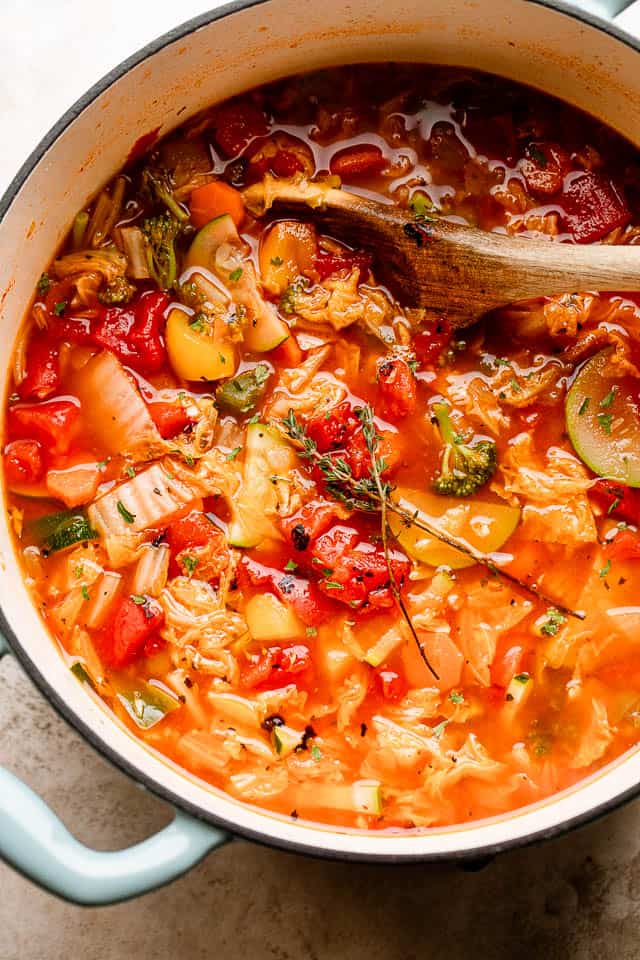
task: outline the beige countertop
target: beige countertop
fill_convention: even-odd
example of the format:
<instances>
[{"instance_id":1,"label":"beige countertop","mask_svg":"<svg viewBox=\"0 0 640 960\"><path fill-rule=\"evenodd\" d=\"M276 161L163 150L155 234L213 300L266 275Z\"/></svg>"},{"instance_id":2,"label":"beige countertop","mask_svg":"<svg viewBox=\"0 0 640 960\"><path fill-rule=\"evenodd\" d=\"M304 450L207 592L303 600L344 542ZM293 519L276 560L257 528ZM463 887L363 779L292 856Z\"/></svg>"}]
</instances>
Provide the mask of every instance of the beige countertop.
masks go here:
<instances>
[{"instance_id":1,"label":"beige countertop","mask_svg":"<svg viewBox=\"0 0 640 960\"><path fill-rule=\"evenodd\" d=\"M235 960L460 960L475 956L481 960L637 960L640 917L640 802L634 802L599 823L544 845L503 855L478 873L465 873L454 867L379 867L333 863L288 855L241 841L228 845L171 886L131 903L96 910L81 909L55 900L0 863L0 960L104 960L177 958ZM214 4L183 0L179 8L165 0L107 0L98 6L74 0L4 0L0 6L0 90L4 133L0 162L0 188L4 188L25 156L61 112L104 72L154 36ZM56 715L10 657L0 663L0 760L43 795L78 838L100 849L113 849L146 837L170 819L169 810L101 759ZM626 24L640 23L636 12L625 14Z\"/></svg>"}]
</instances>

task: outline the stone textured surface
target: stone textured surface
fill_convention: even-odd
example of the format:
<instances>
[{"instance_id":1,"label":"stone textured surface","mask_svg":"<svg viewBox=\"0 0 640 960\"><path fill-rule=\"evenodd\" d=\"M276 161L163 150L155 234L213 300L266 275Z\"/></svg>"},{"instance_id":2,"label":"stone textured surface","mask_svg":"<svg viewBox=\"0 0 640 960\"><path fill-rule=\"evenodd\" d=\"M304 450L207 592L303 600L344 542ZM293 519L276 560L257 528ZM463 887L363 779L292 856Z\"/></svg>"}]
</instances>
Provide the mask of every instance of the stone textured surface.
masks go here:
<instances>
[{"instance_id":1,"label":"stone textured surface","mask_svg":"<svg viewBox=\"0 0 640 960\"><path fill-rule=\"evenodd\" d=\"M486 960L593 960L636 960L640 951L640 803L633 803L600 823L549 844L504 855L477 874L446 867L380 867L339 864L291 856L242 842L229 845L176 883L141 900L100 910L79 909L55 900L0 864L0 960L113 960L175 957L274 960L453 960L474 956ZM156 34L212 5L194 0L182 0L178 10L170 0L109 0L99 8L74 0L3 0L0 9L0 89L5 136L0 161L0 186L4 186L45 129L98 76ZM61 721L12 661L0 663L0 760L40 792L79 838L104 850L140 840L168 821L169 811L104 762ZM640 23L640 3L623 18L629 29ZM74 69L59 69L70 58ZM99 43L91 42L99 28Z\"/></svg>"}]
</instances>

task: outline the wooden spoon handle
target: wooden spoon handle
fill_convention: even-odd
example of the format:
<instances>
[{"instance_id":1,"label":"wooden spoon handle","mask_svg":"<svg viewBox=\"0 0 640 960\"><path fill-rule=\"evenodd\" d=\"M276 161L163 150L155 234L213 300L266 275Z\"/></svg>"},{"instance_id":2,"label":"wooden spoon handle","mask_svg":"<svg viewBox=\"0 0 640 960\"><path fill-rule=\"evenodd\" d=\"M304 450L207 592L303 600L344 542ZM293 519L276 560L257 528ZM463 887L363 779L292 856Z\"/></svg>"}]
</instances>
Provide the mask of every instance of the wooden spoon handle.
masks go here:
<instances>
[{"instance_id":1,"label":"wooden spoon handle","mask_svg":"<svg viewBox=\"0 0 640 960\"><path fill-rule=\"evenodd\" d=\"M384 278L402 301L424 307L436 315L446 315L454 327L468 326L491 310L516 302L554 294L589 290L626 291L640 290L640 246L578 245L518 237L484 231L439 218L416 219L392 204L385 204L319 183L278 181L268 179L247 189L244 194L246 205L253 214L260 217L274 205L283 210L307 210L340 239L372 251Z\"/></svg>"}]
</instances>

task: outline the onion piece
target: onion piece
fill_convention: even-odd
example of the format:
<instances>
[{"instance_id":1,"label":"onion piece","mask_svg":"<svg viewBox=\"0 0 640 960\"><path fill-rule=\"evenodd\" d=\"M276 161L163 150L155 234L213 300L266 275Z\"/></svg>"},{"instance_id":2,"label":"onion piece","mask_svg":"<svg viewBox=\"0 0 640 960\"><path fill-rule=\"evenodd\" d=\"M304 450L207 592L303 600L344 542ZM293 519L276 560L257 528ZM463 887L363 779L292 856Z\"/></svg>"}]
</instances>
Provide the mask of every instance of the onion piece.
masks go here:
<instances>
[{"instance_id":1,"label":"onion piece","mask_svg":"<svg viewBox=\"0 0 640 960\"><path fill-rule=\"evenodd\" d=\"M149 460L157 458L166 452L167 446L162 439L136 386L116 357L107 351L90 359L73 377L72 392L79 398L82 408L84 424L87 436L100 436L103 448L112 455L118 454L138 460Z\"/></svg>"},{"instance_id":2,"label":"onion piece","mask_svg":"<svg viewBox=\"0 0 640 960\"><path fill-rule=\"evenodd\" d=\"M128 261L127 275L137 280L149 279L150 276L147 263L146 254L146 240L140 228L136 226L122 227L119 231L123 249Z\"/></svg>"},{"instance_id":3,"label":"onion piece","mask_svg":"<svg viewBox=\"0 0 640 960\"><path fill-rule=\"evenodd\" d=\"M21 385L27 374L27 353L28 345L32 330L32 324L28 323L22 329L17 340L14 352L13 361L13 376L16 386Z\"/></svg>"},{"instance_id":4,"label":"onion piece","mask_svg":"<svg viewBox=\"0 0 640 960\"><path fill-rule=\"evenodd\" d=\"M158 597L167 582L170 556L170 549L168 544L162 543L156 546L147 543L142 549L133 579L132 590L133 594Z\"/></svg>"},{"instance_id":5,"label":"onion piece","mask_svg":"<svg viewBox=\"0 0 640 960\"><path fill-rule=\"evenodd\" d=\"M50 610L49 616L56 632L65 639L70 635L73 629L86 601L83 590L86 592L86 587L77 586L70 591L65 597Z\"/></svg>"},{"instance_id":6,"label":"onion piece","mask_svg":"<svg viewBox=\"0 0 640 960\"><path fill-rule=\"evenodd\" d=\"M114 571L106 571L92 587L90 591L92 598L87 608L87 614L85 620L86 626L92 629L99 629L105 624L112 610L121 588L122 582L122 576Z\"/></svg>"}]
</instances>

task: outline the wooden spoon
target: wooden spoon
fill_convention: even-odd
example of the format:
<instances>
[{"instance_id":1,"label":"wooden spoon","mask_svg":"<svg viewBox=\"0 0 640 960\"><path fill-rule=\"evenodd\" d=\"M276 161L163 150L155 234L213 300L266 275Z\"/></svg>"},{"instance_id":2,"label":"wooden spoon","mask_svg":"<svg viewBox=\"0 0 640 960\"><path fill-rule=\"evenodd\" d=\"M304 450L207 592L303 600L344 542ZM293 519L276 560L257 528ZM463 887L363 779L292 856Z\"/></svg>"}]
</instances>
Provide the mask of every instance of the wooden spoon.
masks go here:
<instances>
[{"instance_id":1,"label":"wooden spoon","mask_svg":"<svg viewBox=\"0 0 640 960\"><path fill-rule=\"evenodd\" d=\"M246 207L258 218L274 207L274 212L306 210L338 239L374 252L377 272L402 302L425 308L433 315L446 316L454 328L468 327L489 311L520 301L566 292L591 290L640 291L640 246L588 245L562 244L489 232L434 217L419 219L390 204L385 204L320 183L287 181L269 177L243 191Z\"/></svg>"}]
</instances>

